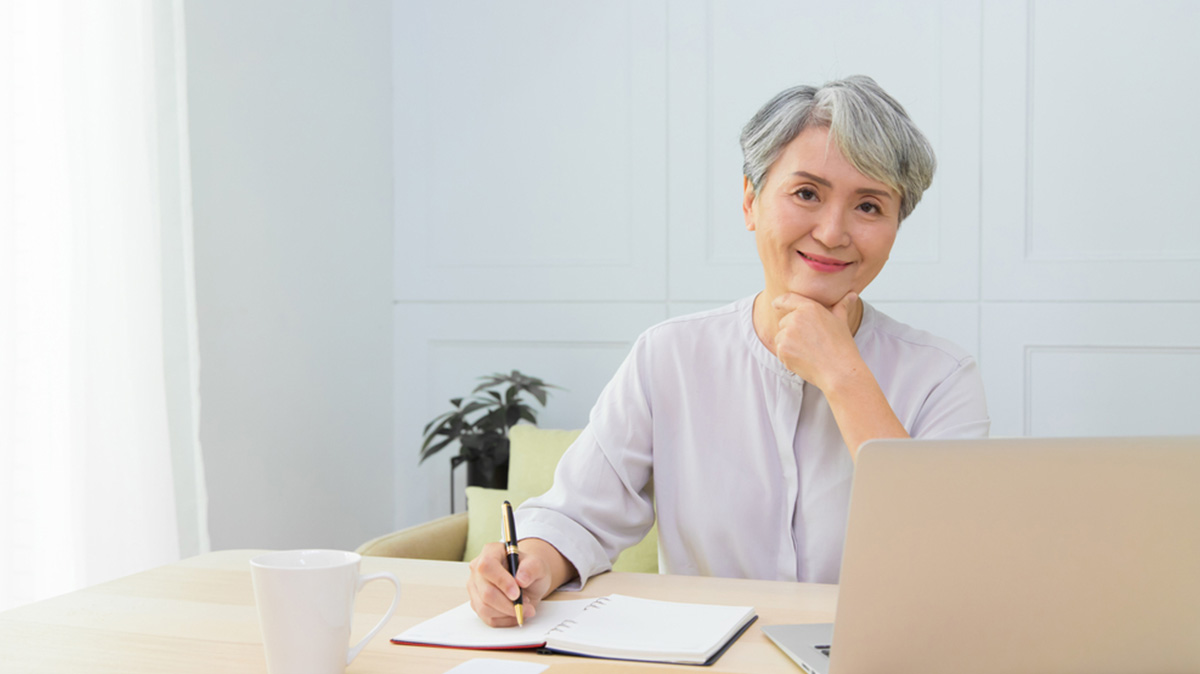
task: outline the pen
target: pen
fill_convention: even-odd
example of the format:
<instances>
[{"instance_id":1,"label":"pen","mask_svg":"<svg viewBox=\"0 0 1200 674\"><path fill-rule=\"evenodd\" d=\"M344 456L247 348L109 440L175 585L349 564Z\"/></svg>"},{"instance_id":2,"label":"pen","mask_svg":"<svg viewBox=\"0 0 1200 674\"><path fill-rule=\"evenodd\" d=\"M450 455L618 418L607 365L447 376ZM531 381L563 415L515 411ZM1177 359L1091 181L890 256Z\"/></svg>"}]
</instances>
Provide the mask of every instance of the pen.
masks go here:
<instances>
[{"instance_id":1,"label":"pen","mask_svg":"<svg viewBox=\"0 0 1200 674\"><path fill-rule=\"evenodd\" d=\"M505 547L509 569L514 579L517 573L519 561L516 532L512 506L506 499L501 506L502 512L503 540ZM518 596L513 602L518 625L523 627L523 594L518 586Z\"/></svg>"}]
</instances>

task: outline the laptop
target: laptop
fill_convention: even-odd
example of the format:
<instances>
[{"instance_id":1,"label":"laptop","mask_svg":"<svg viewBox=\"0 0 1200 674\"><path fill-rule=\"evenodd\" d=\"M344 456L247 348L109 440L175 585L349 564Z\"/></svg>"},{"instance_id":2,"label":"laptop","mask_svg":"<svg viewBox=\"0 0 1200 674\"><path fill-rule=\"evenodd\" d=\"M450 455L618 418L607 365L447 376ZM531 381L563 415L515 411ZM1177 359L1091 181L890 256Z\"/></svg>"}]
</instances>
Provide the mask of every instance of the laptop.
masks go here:
<instances>
[{"instance_id":1,"label":"laptop","mask_svg":"<svg viewBox=\"0 0 1200 674\"><path fill-rule=\"evenodd\" d=\"M1200 672L1200 438L1178 437L871 441L861 448L854 479L834 625L770 625L761 630L810 674L941 674L1035 672L1072 674Z\"/></svg>"}]
</instances>

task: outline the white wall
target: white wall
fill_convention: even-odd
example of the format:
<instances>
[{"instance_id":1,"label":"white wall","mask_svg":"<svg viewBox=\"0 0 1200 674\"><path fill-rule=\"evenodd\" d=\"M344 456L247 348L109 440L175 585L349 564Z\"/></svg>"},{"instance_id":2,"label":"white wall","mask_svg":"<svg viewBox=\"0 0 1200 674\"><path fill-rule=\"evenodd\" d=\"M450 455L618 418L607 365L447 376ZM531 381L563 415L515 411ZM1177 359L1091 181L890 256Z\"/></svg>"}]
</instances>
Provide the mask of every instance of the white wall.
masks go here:
<instances>
[{"instance_id":1,"label":"white wall","mask_svg":"<svg viewBox=\"0 0 1200 674\"><path fill-rule=\"evenodd\" d=\"M981 298L983 310L981 354L998 429L1004 433L1047 435L1200 433L1192 384L1200 373L1200 234L1195 215L1177 207L1195 191L1200 136L1192 130L1200 109L1200 81L1194 76L1199 50L1192 36L1200 27L1200 4L1161 1L1153 2L1090 2L990 3L985 7L982 74L984 87Z\"/></svg>"},{"instance_id":2,"label":"white wall","mask_svg":"<svg viewBox=\"0 0 1200 674\"><path fill-rule=\"evenodd\" d=\"M760 104L786 85L870 73L903 102L937 147L941 168L934 186L903 229L888 267L866 296L896 317L948 336L980 357L997 434L1199 433L1186 383L1200 378L1200 238L1188 202L1200 137L1185 131L1200 110L1200 89L1191 74L1200 9L1191 2L955 1L804 3L781 0L630 0L609 2L365 1L204 0L186 2L201 361L201 439L206 457L213 547L327 545L350 548L370 535L442 514L447 507L447 456L416 465L421 426L484 374L516 368L563 386L542 416L542 426L577 427L637 333L657 320L743 297L762 285L752 239L741 224L738 129Z\"/></svg>"},{"instance_id":3,"label":"white wall","mask_svg":"<svg viewBox=\"0 0 1200 674\"><path fill-rule=\"evenodd\" d=\"M869 73L903 103L937 148L940 167L934 186L901 231L890 263L865 296L893 316L954 339L980 358L996 434L1200 433L1189 383L1200 377L1200 236L1190 202L1200 144L1189 123L1200 115L1200 87L1194 75L1200 6L1190 2L951 0L819 3L788 0L631 0L608 2L446 0L398 3L394 15L395 139L396 523L410 524L447 512L447 456L415 466L421 427L483 374L516 368L571 389L552 398L541 425L579 428L593 399L640 330L665 317L734 300L762 287L758 262L741 218L738 131L758 106L785 86Z\"/></svg>"},{"instance_id":4,"label":"white wall","mask_svg":"<svg viewBox=\"0 0 1200 674\"><path fill-rule=\"evenodd\" d=\"M392 268L390 3L335 0L200 0L186 2L196 271L201 370L200 435L206 466L212 548L353 547L392 526Z\"/></svg>"}]
</instances>

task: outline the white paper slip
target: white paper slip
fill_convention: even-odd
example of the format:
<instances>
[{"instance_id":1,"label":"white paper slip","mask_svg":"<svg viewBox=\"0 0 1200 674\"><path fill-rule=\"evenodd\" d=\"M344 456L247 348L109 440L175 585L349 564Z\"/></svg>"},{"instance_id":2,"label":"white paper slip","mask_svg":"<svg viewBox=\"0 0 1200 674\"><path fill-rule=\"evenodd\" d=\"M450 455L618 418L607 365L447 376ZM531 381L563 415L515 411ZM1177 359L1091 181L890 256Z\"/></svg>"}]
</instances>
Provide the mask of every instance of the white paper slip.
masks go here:
<instances>
[{"instance_id":1,"label":"white paper slip","mask_svg":"<svg viewBox=\"0 0 1200 674\"><path fill-rule=\"evenodd\" d=\"M446 674L542 674L549 666L518 661L494 659L473 659L462 663L447 671Z\"/></svg>"}]
</instances>

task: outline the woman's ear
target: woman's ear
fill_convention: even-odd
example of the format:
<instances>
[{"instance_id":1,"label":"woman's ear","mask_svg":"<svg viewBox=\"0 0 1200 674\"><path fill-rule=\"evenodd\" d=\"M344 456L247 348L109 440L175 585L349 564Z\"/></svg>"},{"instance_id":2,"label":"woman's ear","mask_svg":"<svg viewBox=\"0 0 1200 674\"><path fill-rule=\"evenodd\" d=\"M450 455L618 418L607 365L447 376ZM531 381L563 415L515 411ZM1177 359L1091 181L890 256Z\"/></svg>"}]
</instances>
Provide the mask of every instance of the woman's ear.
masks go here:
<instances>
[{"instance_id":1,"label":"woman's ear","mask_svg":"<svg viewBox=\"0 0 1200 674\"><path fill-rule=\"evenodd\" d=\"M755 189L748 176L743 176L743 188L744 192L743 203L743 209L746 227L748 231L755 231L754 213L753 209L756 196Z\"/></svg>"}]
</instances>

